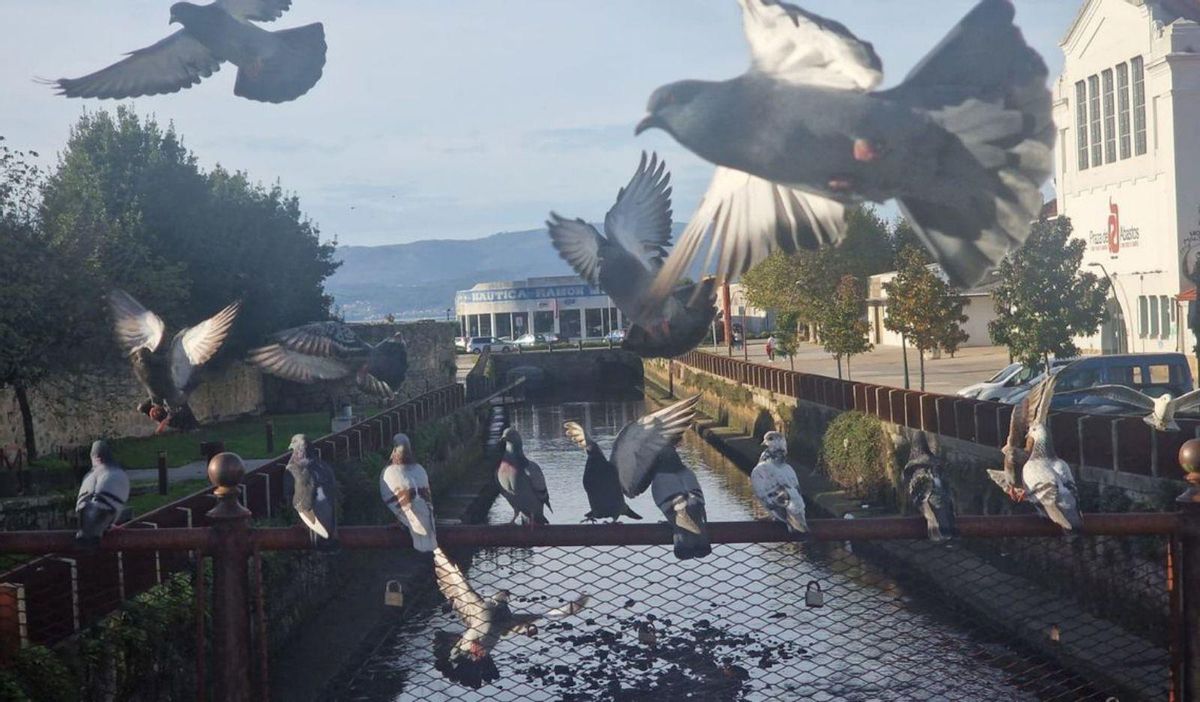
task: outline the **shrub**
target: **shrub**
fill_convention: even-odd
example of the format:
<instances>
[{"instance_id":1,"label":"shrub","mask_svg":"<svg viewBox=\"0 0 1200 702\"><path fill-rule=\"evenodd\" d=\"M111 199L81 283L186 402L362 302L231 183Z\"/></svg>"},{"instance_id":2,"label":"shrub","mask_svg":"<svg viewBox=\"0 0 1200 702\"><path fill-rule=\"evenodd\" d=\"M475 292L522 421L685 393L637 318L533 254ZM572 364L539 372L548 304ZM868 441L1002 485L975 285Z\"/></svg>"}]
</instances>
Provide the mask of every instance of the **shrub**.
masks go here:
<instances>
[{"instance_id":1,"label":"shrub","mask_svg":"<svg viewBox=\"0 0 1200 702\"><path fill-rule=\"evenodd\" d=\"M890 443L879 419L857 412L847 412L838 416L829 426L824 435L820 463L831 480L858 498L877 500L885 500L894 489L890 474L891 452Z\"/></svg>"}]
</instances>

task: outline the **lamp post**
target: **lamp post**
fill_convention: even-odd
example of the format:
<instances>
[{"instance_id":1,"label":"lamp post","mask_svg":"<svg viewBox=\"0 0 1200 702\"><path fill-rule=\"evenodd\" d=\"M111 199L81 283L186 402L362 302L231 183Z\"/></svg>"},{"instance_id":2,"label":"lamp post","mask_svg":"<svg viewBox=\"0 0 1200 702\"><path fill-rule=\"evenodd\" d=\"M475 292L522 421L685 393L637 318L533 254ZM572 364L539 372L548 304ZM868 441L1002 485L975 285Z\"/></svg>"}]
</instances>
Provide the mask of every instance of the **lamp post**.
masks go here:
<instances>
[{"instance_id":1,"label":"lamp post","mask_svg":"<svg viewBox=\"0 0 1200 702\"><path fill-rule=\"evenodd\" d=\"M1121 317L1121 323L1119 327L1117 342L1117 353L1128 353L1127 343L1123 343L1122 338L1128 340L1124 321L1126 314L1122 305L1116 289L1115 283L1103 264L1099 262L1091 262L1086 265L1092 267L1098 267L1102 272L1109 284L1113 299L1116 304Z\"/></svg>"}]
</instances>

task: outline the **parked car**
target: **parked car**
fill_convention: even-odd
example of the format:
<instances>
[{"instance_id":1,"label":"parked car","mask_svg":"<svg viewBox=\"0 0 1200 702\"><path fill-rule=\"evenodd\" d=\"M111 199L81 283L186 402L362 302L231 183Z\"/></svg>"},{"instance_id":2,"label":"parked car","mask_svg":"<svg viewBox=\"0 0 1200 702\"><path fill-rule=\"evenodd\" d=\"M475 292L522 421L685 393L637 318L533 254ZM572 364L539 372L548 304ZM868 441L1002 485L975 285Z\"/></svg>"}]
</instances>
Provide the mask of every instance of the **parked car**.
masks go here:
<instances>
[{"instance_id":1,"label":"parked car","mask_svg":"<svg viewBox=\"0 0 1200 702\"><path fill-rule=\"evenodd\" d=\"M540 333L536 334L530 333L526 333L516 339L513 343L518 346L523 347L534 347L550 345L559 342L559 337L551 333Z\"/></svg>"},{"instance_id":2,"label":"parked car","mask_svg":"<svg viewBox=\"0 0 1200 702\"><path fill-rule=\"evenodd\" d=\"M1055 386L1056 394L1051 405L1052 409L1061 409L1092 414L1145 415L1144 410L1105 398L1093 396L1065 396L1057 394L1066 391L1084 389L1100 385L1120 385L1132 388L1152 397L1157 397L1167 393L1177 397L1194 389L1194 381L1186 355L1180 353L1152 353L1148 354L1127 354L1087 357L1076 361L1063 368Z\"/></svg>"},{"instance_id":3,"label":"parked car","mask_svg":"<svg viewBox=\"0 0 1200 702\"><path fill-rule=\"evenodd\" d=\"M455 338L455 345L458 350L465 352L469 350L469 345L470 337L463 336L459 336Z\"/></svg>"},{"instance_id":4,"label":"parked car","mask_svg":"<svg viewBox=\"0 0 1200 702\"><path fill-rule=\"evenodd\" d=\"M1016 402L1045 377L1045 372L1018 362L1005 368L1001 373L1005 373L1015 366L1017 370L1008 374L1005 378L999 381L976 384L983 386L973 395L975 399L997 401L1012 404ZM1070 357L1060 359L1056 358L1050 360L1050 369L1062 368L1077 359ZM960 391L960 395L967 397L972 397L972 395L965 395Z\"/></svg>"},{"instance_id":5,"label":"parked car","mask_svg":"<svg viewBox=\"0 0 1200 702\"><path fill-rule=\"evenodd\" d=\"M468 347L470 353L477 354L481 353L485 348L489 348L494 352L509 353L517 350L516 344L512 342L505 342L493 337L471 337Z\"/></svg>"},{"instance_id":6,"label":"parked car","mask_svg":"<svg viewBox=\"0 0 1200 702\"><path fill-rule=\"evenodd\" d=\"M976 398L983 391L1000 386L1015 375L1020 371L1025 368L1024 364L1017 362L1007 366L985 381L972 384L961 389L955 393L959 396L967 398Z\"/></svg>"},{"instance_id":7,"label":"parked car","mask_svg":"<svg viewBox=\"0 0 1200 702\"><path fill-rule=\"evenodd\" d=\"M614 343L622 343L626 336L626 330L622 329L613 329L606 337L607 341Z\"/></svg>"}]
</instances>

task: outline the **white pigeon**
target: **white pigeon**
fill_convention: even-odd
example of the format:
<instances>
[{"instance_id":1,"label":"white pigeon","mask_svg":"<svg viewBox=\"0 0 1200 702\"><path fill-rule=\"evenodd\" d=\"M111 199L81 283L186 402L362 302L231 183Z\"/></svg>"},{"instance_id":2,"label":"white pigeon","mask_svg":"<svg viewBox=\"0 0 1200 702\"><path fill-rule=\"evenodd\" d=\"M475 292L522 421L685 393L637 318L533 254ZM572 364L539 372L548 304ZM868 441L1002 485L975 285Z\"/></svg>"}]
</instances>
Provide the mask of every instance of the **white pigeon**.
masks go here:
<instances>
[{"instance_id":1,"label":"white pigeon","mask_svg":"<svg viewBox=\"0 0 1200 702\"><path fill-rule=\"evenodd\" d=\"M382 499L398 520L409 532L415 549L427 553L432 552L437 546L434 514L429 479L426 471L415 459L409 438L401 432L392 439L394 447L390 463L383 471L380 477L380 490Z\"/></svg>"},{"instance_id":2,"label":"white pigeon","mask_svg":"<svg viewBox=\"0 0 1200 702\"><path fill-rule=\"evenodd\" d=\"M1142 419L1145 423L1162 432L1175 432L1181 430L1175 419L1176 413L1194 411L1200 407L1200 390L1195 390L1174 398L1169 392L1156 397L1152 397L1133 388L1119 385L1102 385L1082 389L1056 393L1060 397L1099 397L1151 411Z\"/></svg>"},{"instance_id":3,"label":"white pigeon","mask_svg":"<svg viewBox=\"0 0 1200 702\"><path fill-rule=\"evenodd\" d=\"M1039 512L1066 530L1071 531L1083 527L1078 505L1078 495L1075 481L1067 463L1056 456L1053 451L1046 426L1040 423L1030 428L1029 434L1033 441L1033 449L1028 460L1023 467L1024 498L1032 497Z\"/></svg>"},{"instance_id":4,"label":"white pigeon","mask_svg":"<svg viewBox=\"0 0 1200 702\"><path fill-rule=\"evenodd\" d=\"M760 460L751 473L751 483L756 497L762 505L776 520L784 522L790 532L808 533L805 511L805 504L799 490L799 482L795 470L786 462L787 452L786 439L781 432L771 431L765 434L762 444L765 448Z\"/></svg>"},{"instance_id":5,"label":"white pigeon","mask_svg":"<svg viewBox=\"0 0 1200 702\"><path fill-rule=\"evenodd\" d=\"M130 492L130 480L123 467L115 461L109 444L101 439L93 443L91 451L91 469L83 479L78 494L76 509L80 527L75 536L76 542L82 546L92 548L98 546L103 533L115 523L125 508Z\"/></svg>"}]
</instances>

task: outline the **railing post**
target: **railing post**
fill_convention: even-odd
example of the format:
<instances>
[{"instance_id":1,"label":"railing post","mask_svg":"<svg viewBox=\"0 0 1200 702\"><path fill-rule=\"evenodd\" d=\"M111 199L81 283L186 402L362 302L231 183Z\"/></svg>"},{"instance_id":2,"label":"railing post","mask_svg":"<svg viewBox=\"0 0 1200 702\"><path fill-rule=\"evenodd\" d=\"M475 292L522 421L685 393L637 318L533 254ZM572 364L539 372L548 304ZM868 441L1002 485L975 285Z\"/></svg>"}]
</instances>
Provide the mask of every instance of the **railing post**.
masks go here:
<instances>
[{"instance_id":1,"label":"railing post","mask_svg":"<svg viewBox=\"0 0 1200 702\"><path fill-rule=\"evenodd\" d=\"M159 495L168 495L167 451L159 451L157 455L157 486Z\"/></svg>"},{"instance_id":2,"label":"railing post","mask_svg":"<svg viewBox=\"0 0 1200 702\"><path fill-rule=\"evenodd\" d=\"M252 698L249 672L250 646L247 586L248 582L248 561L251 551L249 535L249 521L251 513L238 502L239 488L245 473L245 467L240 457L232 453L221 453L211 459L208 466L208 478L216 488L217 505L207 513L214 529L212 606L214 699L232 702L249 702Z\"/></svg>"},{"instance_id":3,"label":"railing post","mask_svg":"<svg viewBox=\"0 0 1200 702\"><path fill-rule=\"evenodd\" d=\"M1193 439L1184 443L1179 452L1179 463L1187 473L1188 489L1176 499L1182 521L1178 535L1179 559L1172 566L1179 569L1178 611L1171 613L1179 618L1175 623L1179 649L1171 658L1179 664L1172 677L1183 702L1200 701L1200 439Z\"/></svg>"}]
</instances>

